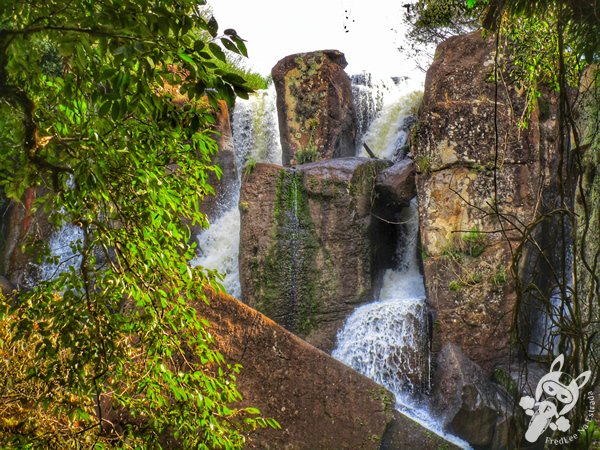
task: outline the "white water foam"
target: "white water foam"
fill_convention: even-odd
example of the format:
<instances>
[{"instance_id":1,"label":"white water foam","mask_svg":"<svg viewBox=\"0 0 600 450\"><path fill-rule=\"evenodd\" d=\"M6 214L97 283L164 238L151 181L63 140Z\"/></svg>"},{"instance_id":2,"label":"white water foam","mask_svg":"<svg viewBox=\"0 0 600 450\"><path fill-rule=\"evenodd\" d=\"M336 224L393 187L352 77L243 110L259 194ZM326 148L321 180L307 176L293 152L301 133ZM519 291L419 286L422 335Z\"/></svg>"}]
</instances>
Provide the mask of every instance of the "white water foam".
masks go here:
<instances>
[{"instance_id":1,"label":"white water foam","mask_svg":"<svg viewBox=\"0 0 600 450\"><path fill-rule=\"evenodd\" d=\"M191 265L217 269L224 277L222 283L227 293L237 298L241 297L241 290L239 278L239 264L238 259L239 247L240 214L236 203L235 207L229 209L211 225L209 229L198 235L198 240L200 255L191 261Z\"/></svg>"},{"instance_id":2,"label":"white water foam","mask_svg":"<svg viewBox=\"0 0 600 450\"><path fill-rule=\"evenodd\" d=\"M237 171L237 184L233 189L234 193L224 206L224 211L208 229L197 235L199 255L190 262L193 267L199 265L208 269L216 270L224 276L222 284L228 294L241 299L241 289L239 277L239 249L240 215L238 207L241 179L245 164L250 161L282 164L282 156L276 107L276 95L275 90L273 86L266 90L262 90L250 96L249 100L237 99L232 118L232 129Z\"/></svg>"},{"instance_id":3,"label":"white water foam","mask_svg":"<svg viewBox=\"0 0 600 450\"><path fill-rule=\"evenodd\" d=\"M422 91L416 90L414 86L402 80L388 78L382 79L375 79L369 74L362 74L352 76L353 84L353 92L357 123L357 155L367 157L368 154L364 148L365 142L377 157L394 160L404 157L401 151L407 142L409 129L415 118L422 99Z\"/></svg>"},{"instance_id":4,"label":"white water foam","mask_svg":"<svg viewBox=\"0 0 600 450\"><path fill-rule=\"evenodd\" d=\"M49 241L49 249L51 257L56 259L56 261L47 261L41 264L40 269L40 277L42 281L49 281L53 279L63 272L67 271L72 266L78 266L81 262L81 254L73 251L73 246L83 240L83 234L81 228L66 222L57 231L53 232Z\"/></svg>"},{"instance_id":5,"label":"white water foam","mask_svg":"<svg viewBox=\"0 0 600 450\"><path fill-rule=\"evenodd\" d=\"M446 439L464 448L469 448L468 444L456 437L444 433L442 424L428 413L425 395L430 389L430 362L427 309L423 279L420 273L416 254L418 237L418 210L415 198L399 217L399 238L396 256L398 261L396 269L386 271L379 298L373 302L356 308L337 335L337 345L331 355L390 390L396 396L396 408L425 427Z\"/></svg>"}]
</instances>

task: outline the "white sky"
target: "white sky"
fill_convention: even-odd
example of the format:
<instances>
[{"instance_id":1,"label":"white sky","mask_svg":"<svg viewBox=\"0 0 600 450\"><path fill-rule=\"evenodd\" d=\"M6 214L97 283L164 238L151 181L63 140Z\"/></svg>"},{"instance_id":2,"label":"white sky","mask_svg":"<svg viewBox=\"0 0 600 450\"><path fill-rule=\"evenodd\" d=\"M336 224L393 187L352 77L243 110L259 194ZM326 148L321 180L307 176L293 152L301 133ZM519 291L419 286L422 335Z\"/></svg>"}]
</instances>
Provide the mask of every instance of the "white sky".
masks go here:
<instances>
[{"instance_id":1,"label":"white sky","mask_svg":"<svg viewBox=\"0 0 600 450\"><path fill-rule=\"evenodd\" d=\"M410 0L208 0L208 4L212 7L221 31L227 28L234 28L242 38L246 39L249 55L249 66L263 75L268 75L272 67L282 58L290 54L325 49L337 49L344 53L348 62L347 73L352 74L365 70L379 75L392 76L409 75L414 64L396 49L401 45L403 5Z\"/></svg>"}]
</instances>

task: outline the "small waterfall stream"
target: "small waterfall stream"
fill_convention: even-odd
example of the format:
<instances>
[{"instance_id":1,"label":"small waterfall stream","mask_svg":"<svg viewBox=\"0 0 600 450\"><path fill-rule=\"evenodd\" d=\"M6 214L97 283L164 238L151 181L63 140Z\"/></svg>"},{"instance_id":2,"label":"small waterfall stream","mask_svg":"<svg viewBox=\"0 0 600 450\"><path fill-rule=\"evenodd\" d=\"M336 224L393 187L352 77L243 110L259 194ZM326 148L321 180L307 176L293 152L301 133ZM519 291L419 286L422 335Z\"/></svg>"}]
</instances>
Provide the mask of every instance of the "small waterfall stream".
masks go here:
<instances>
[{"instance_id":1,"label":"small waterfall stream","mask_svg":"<svg viewBox=\"0 0 600 450\"><path fill-rule=\"evenodd\" d=\"M331 355L391 390L395 394L398 408L403 410L411 406L420 394L429 390L429 361L427 308L425 302L425 291L416 256L418 237L418 211L416 199L413 199L410 206L404 209L398 218L399 236L396 252L397 261L396 268L386 270L379 298L373 302L362 306L356 309L339 332L337 346Z\"/></svg>"},{"instance_id":2,"label":"small waterfall stream","mask_svg":"<svg viewBox=\"0 0 600 450\"><path fill-rule=\"evenodd\" d=\"M239 243L240 215L238 207L239 194L244 167L248 162L267 162L281 164L282 156L276 107L276 95L273 84L268 89L259 91L247 100L237 99L232 118L232 128L237 172L236 185L230 188L232 195L222 207L224 211L208 228L197 236L199 255L190 264L217 270L224 275L222 283L226 292L237 298L241 298L242 294L239 278Z\"/></svg>"}]
</instances>

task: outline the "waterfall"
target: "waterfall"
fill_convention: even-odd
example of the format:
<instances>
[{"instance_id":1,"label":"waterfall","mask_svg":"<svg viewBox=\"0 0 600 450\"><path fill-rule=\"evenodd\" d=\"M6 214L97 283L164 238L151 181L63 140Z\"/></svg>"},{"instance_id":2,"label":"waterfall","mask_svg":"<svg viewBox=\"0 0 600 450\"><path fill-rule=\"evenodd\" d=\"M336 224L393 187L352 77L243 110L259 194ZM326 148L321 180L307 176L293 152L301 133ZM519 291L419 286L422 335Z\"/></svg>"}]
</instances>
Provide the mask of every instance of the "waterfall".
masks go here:
<instances>
[{"instance_id":1,"label":"waterfall","mask_svg":"<svg viewBox=\"0 0 600 450\"><path fill-rule=\"evenodd\" d=\"M241 297L241 288L239 278L239 261L238 263L239 245L240 213L236 202L229 208L206 230L201 233L197 236L198 244L200 251L200 255L192 260L190 264L193 266L199 265L208 269L215 269L225 276L222 282L224 288L227 293L237 298Z\"/></svg>"},{"instance_id":2,"label":"waterfall","mask_svg":"<svg viewBox=\"0 0 600 450\"><path fill-rule=\"evenodd\" d=\"M238 179L241 179L241 173L246 162L252 160L256 162L268 162L278 164L282 164L282 157L276 103L276 93L273 83L268 89L259 91L250 96L249 100L237 99L233 112L232 127L238 174Z\"/></svg>"},{"instance_id":3,"label":"waterfall","mask_svg":"<svg viewBox=\"0 0 600 450\"><path fill-rule=\"evenodd\" d=\"M338 334L337 346L331 355L391 390L395 394L398 408L402 410L413 403L413 399L429 389L429 361L427 311L423 281L418 265L416 256L418 235L418 211L416 202L414 198L410 206L404 209L399 216L399 236L396 252L397 262L395 269L388 269L384 275L383 285L378 299L355 310Z\"/></svg>"},{"instance_id":4,"label":"waterfall","mask_svg":"<svg viewBox=\"0 0 600 450\"><path fill-rule=\"evenodd\" d=\"M357 144L356 155L361 156L368 156L363 144L367 144L376 156L394 161L404 157L408 138L409 128L414 122L422 97L422 91L414 89L414 85L410 84L405 80L388 78L384 79L374 79L371 74L364 73L352 76L352 85L357 127Z\"/></svg>"},{"instance_id":5,"label":"waterfall","mask_svg":"<svg viewBox=\"0 0 600 450\"><path fill-rule=\"evenodd\" d=\"M398 239L396 251L396 268L386 270L379 298L368 304L359 307L349 316L337 337L337 345L331 355L388 389L396 396L396 408L435 433L464 448L469 448L468 444L456 437L443 432L442 425L428 413L425 395L430 389L430 363L428 315L423 278L420 272L417 256L418 242L418 209L416 198L398 216Z\"/></svg>"},{"instance_id":6,"label":"waterfall","mask_svg":"<svg viewBox=\"0 0 600 450\"><path fill-rule=\"evenodd\" d=\"M237 99L232 116L232 128L237 172L236 185L231 188L232 194L226 201L226 205L221 205L224 212L205 230L197 235L199 255L190 262L194 266L198 265L210 269L215 269L223 275L222 285L227 293L237 298L241 298L241 288L239 278L239 243L240 215L238 207L241 180L246 163L266 162L282 164L282 156L277 116L275 87L271 85L268 89L259 91L251 96L248 100Z\"/></svg>"},{"instance_id":7,"label":"waterfall","mask_svg":"<svg viewBox=\"0 0 600 450\"><path fill-rule=\"evenodd\" d=\"M42 281L50 281L72 266L78 266L81 262L81 254L72 248L83 240L83 234L81 228L69 223L64 223L59 229L52 233L49 242L50 259L42 263L39 269L39 279Z\"/></svg>"},{"instance_id":8,"label":"waterfall","mask_svg":"<svg viewBox=\"0 0 600 450\"><path fill-rule=\"evenodd\" d=\"M544 301L533 300L531 315L531 334L528 349L529 354L541 356L556 354L572 350L568 344L566 348L559 348L561 340L561 330L559 324L565 324L571 322L570 318L569 305L572 301L571 297L573 290L573 261L571 236L567 237L565 267L558 270L558 276L566 281L564 292L559 285L554 286L548 299ZM562 251L562 246L557 244L556 252ZM554 258L560 259L559 252Z\"/></svg>"}]
</instances>

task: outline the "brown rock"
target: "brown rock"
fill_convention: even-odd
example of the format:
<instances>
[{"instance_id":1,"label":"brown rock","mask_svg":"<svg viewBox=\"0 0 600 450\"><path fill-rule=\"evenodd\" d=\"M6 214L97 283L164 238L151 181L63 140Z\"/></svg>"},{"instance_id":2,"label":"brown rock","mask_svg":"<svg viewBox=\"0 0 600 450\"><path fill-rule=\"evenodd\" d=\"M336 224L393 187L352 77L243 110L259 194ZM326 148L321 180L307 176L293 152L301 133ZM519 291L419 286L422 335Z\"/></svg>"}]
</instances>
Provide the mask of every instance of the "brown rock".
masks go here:
<instances>
[{"instance_id":1,"label":"brown rock","mask_svg":"<svg viewBox=\"0 0 600 450\"><path fill-rule=\"evenodd\" d=\"M416 174L414 162L410 159L406 158L397 162L392 166L384 170L377 176L376 183L376 190L380 197L378 200L379 206L387 210L396 210L409 204L411 199L416 195L415 174Z\"/></svg>"},{"instance_id":2,"label":"brown rock","mask_svg":"<svg viewBox=\"0 0 600 450\"><path fill-rule=\"evenodd\" d=\"M432 432L428 431L424 431L421 425L397 411L394 411L394 419L385 434L379 450L396 450L405 449L409 450L416 449L445 449L450 450L459 449L459 447L449 442Z\"/></svg>"},{"instance_id":3,"label":"brown rock","mask_svg":"<svg viewBox=\"0 0 600 450\"><path fill-rule=\"evenodd\" d=\"M483 370L476 364L470 360L454 344L448 344L443 348L438 357L437 362L438 369L433 380L433 406L434 412L441 416L449 432L464 439L476 448L495 449L508 448L510 435L515 440L514 426L511 414L515 407L508 392L500 386L487 380Z\"/></svg>"},{"instance_id":4,"label":"brown rock","mask_svg":"<svg viewBox=\"0 0 600 450\"><path fill-rule=\"evenodd\" d=\"M335 49L297 54L288 56L278 62L272 70L272 74L277 93L277 106L284 165L355 155L355 139L354 108L350 79L343 69L347 65L344 55Z\"/></svg>"},{"instance_id":5,"label":"brown rock","mask_svg":"<svg viewBox=\"0 0 600 450\"><path fill-rule=\"evenodd\" d=\"M282 425L282 430L263 429L252 435L248 447L264 449L391 449L405 448L436 449L448 444L406 417L393 410L394 399L390 392L285 330L263 315L228 296L212 296L209 307L202 303L198 306L200 314L211 322L211 333L215 337L217 346L230 364L242 364L243 368L237 378L237 385L244 398L244 403L259 408L264 416L274 418ZM382 441L400 446L382 445Z\"/></svg>"},{"instance_id":6,"label":"brown rock","mask_svg":"<svg viewBox=\"0 0 600 450\"><path fill-rule=\"evenodd\" d=\"M336 333L344 320L357 305L372 299L376 275L380 273L380 265L391 262L391 255L384 254L394 252L395 227L372 217L371 211L375 178L390 162L360 158L345 158L298 166L294 169L259 163L243 182L241 193L240 275L243 299L249 305L255 307L282 325L325 351L333 349Z\"/></svg>"},{"instance_id":7,"label":"brown rock","mask_svg":"<svg viewBox=\"0 0 600 450\"><path fill-rule=\"evenodd\" d=\"M0 223L0 274L4 275L7 284L3 284L3 288L19 288L27 286L36 281L39 276L39 266L33 262L41 251L43 244L48 242L52 233L52 228L41 208L34 212L32 206L42 191L34 188L26 188L22 202L5 201L2 207L2 219Z\"/></svg>"},{"instance_id":8,"label":"brown rock","mask_svg":"<svg viewBox=\"0 0 600 450\"><path fill-rule=\"evenodd\" d=\"M457 344L467 356L489 372L497 365L508 362L517 296L510 275L511 257L522 237L519 228L536 220L546 211L554 207L557 176L552 176L556 100L549 95L546 99L546 110L535 110L525 130L516 126L525 106L525 99L506 74L496 102L493 78L494 40L484 40L478 31L470 34L451 38L439 45L427 75L423 102L412 138L412 150L417 168L417 190L419 201L425 279L429 300L435 311L434 352L450 342ZM531 279L545 271L530 255L522 254L521 267L529 271L522 279ZM556 236L549 227L535 234L541 244L556 245ZM495 207L505 215L500 221L493 211Z\"/></svg>"}]
</instances>

